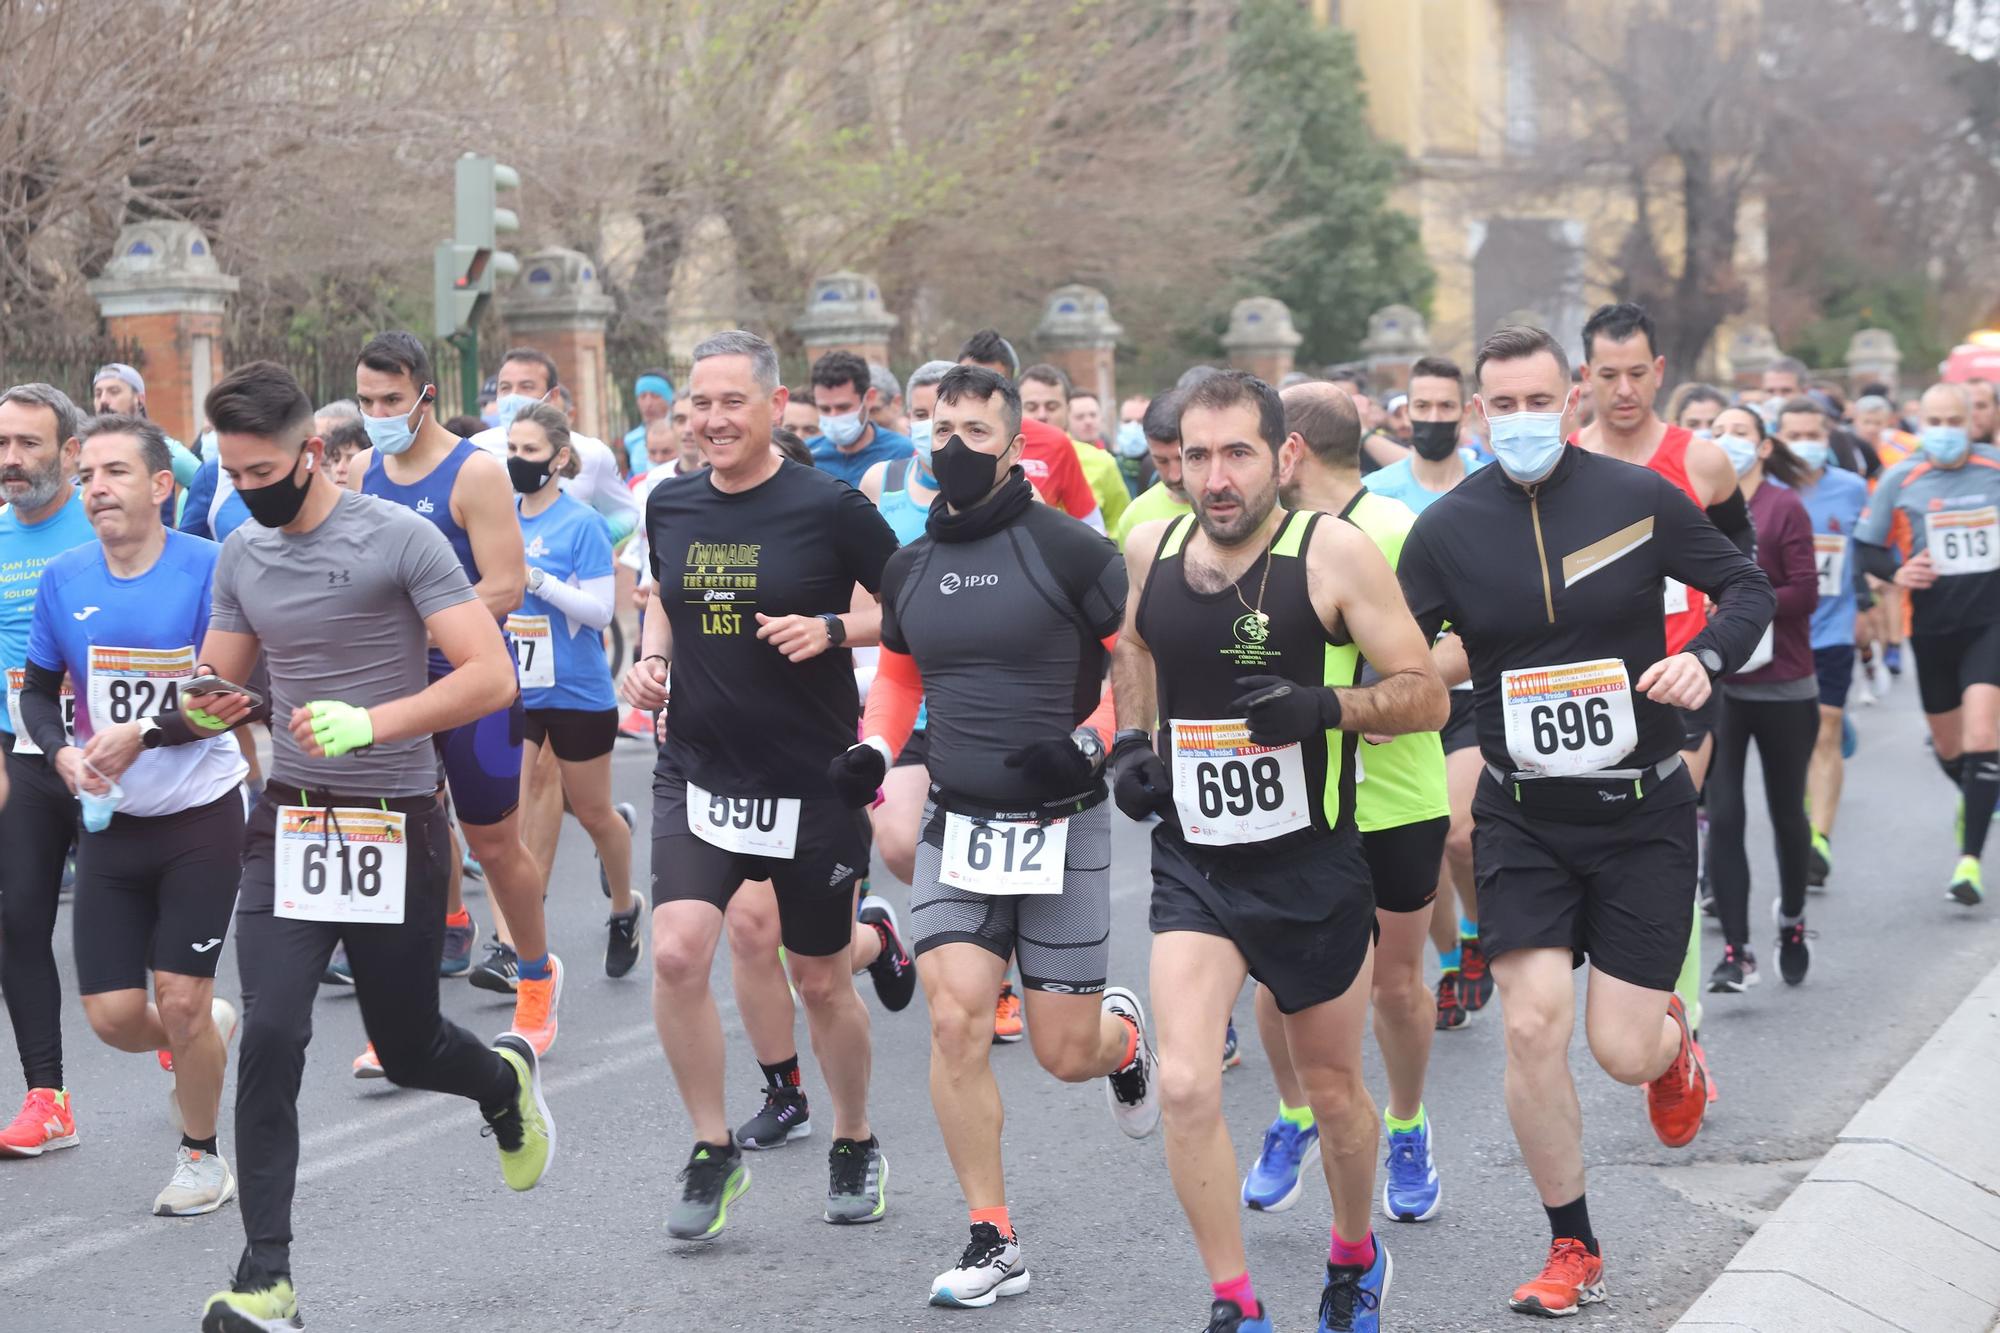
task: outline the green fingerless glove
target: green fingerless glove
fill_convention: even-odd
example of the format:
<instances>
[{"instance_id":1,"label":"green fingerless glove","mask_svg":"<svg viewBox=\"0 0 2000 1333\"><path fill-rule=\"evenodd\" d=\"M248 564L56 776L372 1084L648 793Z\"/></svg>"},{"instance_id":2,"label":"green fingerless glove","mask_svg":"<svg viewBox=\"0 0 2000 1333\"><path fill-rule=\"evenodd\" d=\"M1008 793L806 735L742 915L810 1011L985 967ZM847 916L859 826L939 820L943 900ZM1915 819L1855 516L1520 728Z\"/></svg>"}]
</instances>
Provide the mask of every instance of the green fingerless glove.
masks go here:
<instances>
[{"instance_id":1,"label":"green fingerless glove","mask_svg":"<svg viewBox=\"0 0 2000 1333\"><path fill-rule=\"evenodd\" d=\"M372 720L367 710L338 701L313 701L308 704L314 738L328 758L333 758L372 745L374 738Z\"/></svg>"},{"instance_id":2,"label":"green fingerless glove","mask_svg":"<svg viewBox=\"0 0 2000 1333\"><path fill-rule=\"evenodd\" d=\"M196 726L212 731L223 731L228 729L228 725L213 715L195 707L187 707L182 710L185 717Z\"/></svg>"}]
</instances>

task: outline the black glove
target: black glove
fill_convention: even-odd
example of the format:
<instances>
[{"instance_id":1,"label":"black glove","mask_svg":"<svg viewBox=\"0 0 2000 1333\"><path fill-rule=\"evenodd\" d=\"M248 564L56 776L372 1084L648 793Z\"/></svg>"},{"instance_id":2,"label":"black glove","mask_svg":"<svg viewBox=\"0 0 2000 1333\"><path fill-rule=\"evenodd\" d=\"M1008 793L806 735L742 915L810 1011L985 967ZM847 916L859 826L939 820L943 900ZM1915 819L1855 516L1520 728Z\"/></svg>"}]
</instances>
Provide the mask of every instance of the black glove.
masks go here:
<instances>
[{"instance_id":1,"label":"black glove","mask_svg":"<svg viewBox=\"0 0 2000 1333\"><path fill-rule=\"evenodd\" d=\"M1032 742L1007 756L1004 761L1005 768L1020 770L1039 794L1048 799L1076 795L1092 788L1099 777L1101 767L1084 754L1071 739L1045 739ZM1101 752L1101 743L1096 748Z\"/></svg>"},{"instance_id":2,"label":"black glove","mask_svg":"<svg viewBox=\"0 0 2000 1333\"><path fill-rule=\"evenodd\" d=\"M853 746L833 758L828 765L827 775L839 799L847 806L858 809L870 804L887 773L888 762L876 746L864 742Z\"/></svg>"},{"instance_id":3,"label":"black glove","mask_svg":"<svg viewBox=\"0 0 2000 1333\"><path fill-rule=\"evenodd\" d=\"M1231 702L1230 710L1246 717L1250 740L1261 745L1279 745L1307 740L1339 727L1341 710L1335 691L1326 687L1303 686L1274 675L1257 675L1237 678L1234 684L1245 692Z\"/></svg>"},{"instance_id":4,"label":"black glove","mask_svg":"<svg viewBox=\"0 0 2000 1333\"><path fill-rule=\"evenodd\" d=\"M1112 752L1109 763L1113 776L1113 797L1120 810L1131 818L1141 821L1155 814L1168 819L1175 816L1170 773L1148 740L1137 735L1120 740Z\"/></svg>"}]
</instances>

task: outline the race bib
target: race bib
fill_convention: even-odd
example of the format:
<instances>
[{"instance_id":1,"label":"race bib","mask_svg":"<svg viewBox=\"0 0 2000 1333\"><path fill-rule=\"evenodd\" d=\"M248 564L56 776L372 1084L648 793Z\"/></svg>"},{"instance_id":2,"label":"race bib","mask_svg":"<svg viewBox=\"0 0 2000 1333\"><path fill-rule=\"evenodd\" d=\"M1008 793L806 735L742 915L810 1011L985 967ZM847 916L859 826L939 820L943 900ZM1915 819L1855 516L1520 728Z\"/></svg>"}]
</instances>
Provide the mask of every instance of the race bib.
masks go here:
<instances>
[{"instance_id":1,"label":"race bib","mask_svg":"<svg viewBox=\"0 0 2000 1333\"><path fill-rule=\"evenodd\" d=\"M1687 585L1669 576L1664 579L1663 594L1663 613L1668 616L1684 613L1689 609L1689 591Z\"/></svg>"},{"instance_id":2,"label":"race bib","mask_svg":"<svg viewBox=\"0 0 2000 1333\"><path fill-rule=\"evenodd\" d=\"M25 726L21 708L21 698L25 685L25 668L12 668L7 670L7 706L11 729L15 738L14 753L26 755L38 755L43 753L30 736ZM66 736L73 741L76 701L70 680L66 676L61 686L59 697Z\"/></svg>"},{"instance_id":3,"label":"race bib","mask_svg":"<svg viewBox=\"0 0 2000 1333\"><path fill-rule=\"evenodd\" d=\"M1927 515L1927 545L1933 564L1940 576L1986 573L2000 570L2000 509L1990 505L1976 509L1936 512Z\"/></svg>"},{"instance_id":4,"label":"race bib","mask_svg":"<svg viewBox=\"0 0 2000 1333\"><path fill-rule=\"evenodd\" d=\"M1823 598L1839 597L1845 592L1847 575L1846 567L1849 539L1844 533L1816 533L1813 538L1819 595Z\"/></svg>"},{"instance_id":5,"label":"race bib","mask_svg":"<svg viewBox=\"0 0 2000 1333\"><path fill-rule=\"evenodd\" d=\"M1601 659L1579 663L1504 671L1500 682L1507 750L1521 772L1538 776L1574 776L1611 768L1630 754L1637 741L1630 683L1625 666L1619 659Z\"/></svg>"},{"instance_id":6,"label":"race bib","mask_svg":"<svg viewBox=\"0 0 2000 1333\"><path fill-rule=\"evenodd\" d=\"M1232 845L1265 841L1311 826L1312 793L1307 790L1301 745L1263 746L1250 741L1244 719L1172 720L1174 796L1183 836L1192 844Z\"/></svg>"},{"instance_id":7,"label":"race bib","mask_svg":"<svg viewBox=\"0 0 2000 1333\"><path fill-rule=\"evenodd\" d=\"M1048 824L973 817L947 812L943 835L940 882L973 893L997 896L1057 894L1063 891L1068 820L1056 820Z\"/></svg>"},{"instance_id":8,"label":"race bib","mask_svg":"<svg viewBox=\"0 0 2000 1333\"><path fill-rule=\"evenodd\" d=\"M395 925L404 922L408 846L404 813L377 809L280 806L276 816L273 912L283 918L337 923Z\"/></svg>"},{"instance_id":9,"label":"race bib","mask_svg":"<svg viewBox=\"0 0 2000 1333\"><path fill-rule=\"evenodd\" d=\"M553 688L556 682L551 617L546 615L523 615L509 614L505 628L514 645L519 683L524 688Z\"/></svg>"},{"instance_id":10,"label":"race bib","mask_svg":"<svg viewBox=\"0 0 2000 1333\"><path fill-rule=\"evenodd\" d=\"M94 732L177 709L179 682L193 676L196 650L192 645L169 649L131 648L91 645L88 664L88 710Z\"/></svg>"},{"instance_id":11,"label":"race bib","mask_svg":"<svg viewBox=\"0 0 2000 1333\"><path fill-rule=\"evenodd\" d=\"M777 859L790 859L795 857L800 804L796 798L727 797L714 795L691 782L686 784L686 807L690 832L714 846L734 853Z\"/></svg>"}]
</instances>

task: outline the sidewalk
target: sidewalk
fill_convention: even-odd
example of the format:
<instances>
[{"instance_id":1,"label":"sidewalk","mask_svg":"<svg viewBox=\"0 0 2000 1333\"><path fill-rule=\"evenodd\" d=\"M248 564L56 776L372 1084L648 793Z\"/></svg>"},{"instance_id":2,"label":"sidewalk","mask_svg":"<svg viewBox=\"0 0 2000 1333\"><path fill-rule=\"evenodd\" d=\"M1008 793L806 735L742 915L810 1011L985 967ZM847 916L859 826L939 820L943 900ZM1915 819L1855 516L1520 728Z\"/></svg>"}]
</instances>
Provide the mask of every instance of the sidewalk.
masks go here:
<instances>
[{"instance_id":1,"label":"sidewalk","mask_svg":"<svg viewBox=\"0 0 2000 1333\"><path fill-rule=\"evenodd\" d=\"M1826 1156L1673 1328L1713 1333L1991 1333L2000 1328L2000 1083L2000 968L1993 970L1899 1073L1852 1118Z\"/></svg>"}]
</instances>

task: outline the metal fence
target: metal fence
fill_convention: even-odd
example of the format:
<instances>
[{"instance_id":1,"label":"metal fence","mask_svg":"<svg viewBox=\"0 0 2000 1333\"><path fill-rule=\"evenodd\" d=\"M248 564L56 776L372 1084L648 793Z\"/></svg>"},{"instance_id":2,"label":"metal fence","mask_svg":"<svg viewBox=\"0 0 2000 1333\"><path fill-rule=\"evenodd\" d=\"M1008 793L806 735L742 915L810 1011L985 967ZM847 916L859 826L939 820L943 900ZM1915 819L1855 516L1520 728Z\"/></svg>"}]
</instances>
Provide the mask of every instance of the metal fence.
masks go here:
<instances>
[{"instance_id":1,"label":"metal fence","mask_svg":"<svg viewBox=\"0 0 2000 1333\"><path fill-rule=\"evenodd\" d=\"M97 369L108 362L125 362L145 373L144 357L136 343L118 340L102 333L84 334L27 334L0 332L0 386L42 381L60 388L87 409L91 400L92 377Z\"/></svg>"},{"instance_id":2,"label":"metal fence","mask_svg":"<svg viewBox=\"0 0 2000 1333\"><path fill-rule=\"evenodd\" d=\"M308 339L226 336L224 342L224 365L232 369L257 360L270 360L289 369L315 406L354 396L356 354L372 332ZM445 341L427 342L441 396L442 416L456 415L459 357L457 349ZM476 413L476 404L464 409Z\"/></svg>"}]
</instances>

